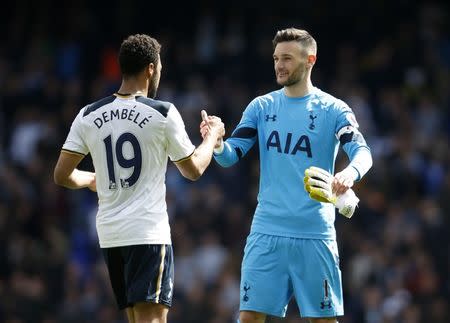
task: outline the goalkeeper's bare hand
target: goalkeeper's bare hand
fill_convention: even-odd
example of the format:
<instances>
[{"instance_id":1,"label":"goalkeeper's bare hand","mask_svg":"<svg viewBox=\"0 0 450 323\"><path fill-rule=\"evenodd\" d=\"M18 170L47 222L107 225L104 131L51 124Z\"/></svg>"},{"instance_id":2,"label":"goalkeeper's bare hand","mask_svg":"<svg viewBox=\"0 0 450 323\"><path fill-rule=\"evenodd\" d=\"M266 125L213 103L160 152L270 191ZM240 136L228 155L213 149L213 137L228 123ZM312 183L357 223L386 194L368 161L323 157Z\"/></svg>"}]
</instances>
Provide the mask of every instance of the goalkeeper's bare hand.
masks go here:
<instances>
[{"instance_id":1,"label":"goalkeeper's bare hand","mask_svg":"<svg viewBox=\"0 0 450 323\"><path fill-rule=\"evenodd\" d=\"M354 174L346 170L343 170L343 171L336 173L332 182L332 192L339 196L344 193L354 185Z\"/></svg>"},{"instance_id":2,"label":"goalkeeper's bare hand","mask_svg":"<svg viewBox=\"0 0 450 323\"><path fill-rule=\"evenodd\" d=\"M352 174L347 171L341 172L340 178L337 182L344 193L336 193L332 188L335 181L335 177L326 170L312 166L305 170L304 185L306 190L311 198L317 201L327 203L331 203L336 206L341 214L348 218L351 218L359 201L358 197L354 194L353 190L345 186L349 185L353 185L354 177L350 177Z\"/></svg>"}]
</instances>

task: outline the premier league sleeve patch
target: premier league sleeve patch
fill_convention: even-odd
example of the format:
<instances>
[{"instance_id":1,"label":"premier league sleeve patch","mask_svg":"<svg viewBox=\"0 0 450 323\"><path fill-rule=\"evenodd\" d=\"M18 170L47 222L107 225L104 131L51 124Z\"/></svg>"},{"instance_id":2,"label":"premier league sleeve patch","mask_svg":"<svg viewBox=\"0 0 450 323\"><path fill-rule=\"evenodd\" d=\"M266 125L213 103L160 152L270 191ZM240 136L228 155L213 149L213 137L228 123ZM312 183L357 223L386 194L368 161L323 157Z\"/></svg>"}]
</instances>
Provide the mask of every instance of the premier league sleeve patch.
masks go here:
<instances>
[{"instance_id":1,"label":"premier league sleeve patch","mask_svg":"<svg viewBox=\"0 0 450 323\"><path fill-rule=\"evenodd\" d=\"M356 128L360 127L359 126L358 122L357 122L354 114L352 113L347 113L346 116L347 121L351 124L350 125Z\"/></svg>"}]
</instances>

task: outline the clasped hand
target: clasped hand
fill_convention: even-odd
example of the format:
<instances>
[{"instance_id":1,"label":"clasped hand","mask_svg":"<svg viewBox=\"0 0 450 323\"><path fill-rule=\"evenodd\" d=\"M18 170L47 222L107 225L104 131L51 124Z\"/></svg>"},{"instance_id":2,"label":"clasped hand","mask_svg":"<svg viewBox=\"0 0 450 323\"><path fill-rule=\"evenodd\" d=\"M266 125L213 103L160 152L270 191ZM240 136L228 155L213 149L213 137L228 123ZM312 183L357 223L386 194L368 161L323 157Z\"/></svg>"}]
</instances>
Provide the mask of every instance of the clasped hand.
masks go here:
<instances>
[{"instance_id":1,"label":"clasped hand","mask_svg":"<svg viewBox=\"0 0 450 323\"><path fill-rule=\"evenodd\" d=\"M216 145L215 143L215 148L221 147L223 140L224 135L225 137L225 129L224 124L219 117L215 116L208 116L205 110L201 110L202 121L200 124L200 132L203 139L208 135L216 136L217 140Z\"/></svg>"}]
</instances>

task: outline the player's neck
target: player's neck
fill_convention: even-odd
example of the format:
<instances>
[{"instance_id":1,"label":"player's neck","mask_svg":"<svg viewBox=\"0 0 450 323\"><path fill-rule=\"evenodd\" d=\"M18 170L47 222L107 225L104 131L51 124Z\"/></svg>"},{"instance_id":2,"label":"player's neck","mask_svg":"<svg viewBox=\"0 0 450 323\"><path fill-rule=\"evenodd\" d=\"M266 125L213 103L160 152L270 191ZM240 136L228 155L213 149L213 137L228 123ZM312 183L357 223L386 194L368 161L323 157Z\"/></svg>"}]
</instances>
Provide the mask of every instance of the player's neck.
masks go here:
<instances>
[{"instance_id":1,"label":"player's neck","mask_svg":"<svg viewBox=\"0 0 450 323\"><path fill-rule=\"evenodd\" d=\"M311 80L309 78L303 82L302 81L290 86L285 86L284 88L286 96L291 97L303 97L311 93L314 87L312 84Z\"/></svg>"},{"instance_id":2,"label":"player's neck","mask_svg":"<svg viewBox=\"0 0 450 323\"><path fill-rule=\"evenodd\" d=\"M125 80L127 81L122 81L122 83L119 89L116 93L123 95L144 96L148 95L147 94L148 90L147 84L142 84L141 82L137 82L133 80Z\"/></svg>"}]
</instances>

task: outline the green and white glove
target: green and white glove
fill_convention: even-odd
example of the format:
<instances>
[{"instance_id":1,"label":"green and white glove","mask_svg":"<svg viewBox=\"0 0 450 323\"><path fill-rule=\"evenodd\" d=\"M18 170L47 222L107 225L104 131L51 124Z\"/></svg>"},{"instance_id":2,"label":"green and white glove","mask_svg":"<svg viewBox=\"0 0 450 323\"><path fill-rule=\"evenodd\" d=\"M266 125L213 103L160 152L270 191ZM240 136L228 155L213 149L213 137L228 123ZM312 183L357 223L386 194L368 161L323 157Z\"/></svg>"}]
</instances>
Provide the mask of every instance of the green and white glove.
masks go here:
<instances>
[{"instance_id":1,"label":"green and white glove","mask_svg":"<svg viewBox=\"0 0 450 323\"><path fill-rule=\"evenodd\" d=\"M338 196L335 195L332 190L332 184L334 177L326 170L313 166L311 166L305 170L304 185L305 189L309 194L310 198L323 203L332 203L338 210L340 214L348 218L351 218L358 204L359 200L352 189L349 189L344 193Z\"/></svg>"}]
</instances>

